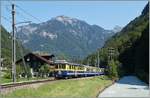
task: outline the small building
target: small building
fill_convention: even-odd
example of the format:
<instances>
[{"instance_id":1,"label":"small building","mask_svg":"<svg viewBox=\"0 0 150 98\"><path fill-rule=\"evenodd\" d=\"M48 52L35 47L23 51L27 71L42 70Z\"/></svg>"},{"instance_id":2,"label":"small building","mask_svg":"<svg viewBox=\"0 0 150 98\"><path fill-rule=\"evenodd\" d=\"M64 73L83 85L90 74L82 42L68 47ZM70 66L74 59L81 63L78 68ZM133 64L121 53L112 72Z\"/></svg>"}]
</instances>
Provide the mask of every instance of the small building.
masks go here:
<instances>
[{"instance_id":1,"label":"small building","mask_svg":"<svg viewBox=\"0 0 150 98\"><path fill-rule=\"evenodd\" d=\"M39 69L42 65L47 64L51 66L55 65L54 64L53 59L55 57L52 53L52 55L41 55L33 53L29 53L25 55L23 60L23 58L22 58L17 61L16 60L16 64L20 64L20 65L24 64L26 67L27 65L31 68L30 69L32 76L39 72Z\"/></svg>"}]
</instances>

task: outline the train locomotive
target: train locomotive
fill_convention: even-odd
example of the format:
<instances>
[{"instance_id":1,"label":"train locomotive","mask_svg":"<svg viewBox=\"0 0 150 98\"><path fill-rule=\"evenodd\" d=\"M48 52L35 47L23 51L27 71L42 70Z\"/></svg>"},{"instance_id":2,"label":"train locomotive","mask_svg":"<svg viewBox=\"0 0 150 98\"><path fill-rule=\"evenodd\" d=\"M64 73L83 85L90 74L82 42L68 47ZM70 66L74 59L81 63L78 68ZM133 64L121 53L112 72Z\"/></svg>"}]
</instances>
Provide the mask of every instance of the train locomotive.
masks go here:
<instances>
[{"instance_id":1,"label":"train locomotive","mask_svg":"<svg viewBox=\"0 0 150 98\"><path fill-rule=\"evenodd\" d=\"M74 63L70 63L66 61L56 61L55 63L55 67L54 74L55 78L66 78L81 77L96 76L100 75L104 75L104 68L100 68L86 65L78 64Z\"/></svg>"}]
</instances>

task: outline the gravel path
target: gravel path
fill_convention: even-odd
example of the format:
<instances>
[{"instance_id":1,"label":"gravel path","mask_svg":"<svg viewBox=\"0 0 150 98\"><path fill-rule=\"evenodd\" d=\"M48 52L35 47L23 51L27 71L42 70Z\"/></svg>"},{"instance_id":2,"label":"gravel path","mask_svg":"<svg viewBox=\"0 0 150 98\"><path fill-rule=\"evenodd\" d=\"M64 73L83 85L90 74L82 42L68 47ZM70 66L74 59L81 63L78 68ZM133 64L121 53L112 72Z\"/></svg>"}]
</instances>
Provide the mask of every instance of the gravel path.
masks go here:
<instances>
[{"instance_id":1,"label":"gravel path","mask_svg":"<svg viewBox=\"0 0 150 98\"><path fill-rule=\"evenodd\" d=\"M126 76L124 77L114 84L103 91L99 96L99 98L106 97L148 97L150 93L149 90L149 86L137 78L138 77L132 76Z\"/></svg>"}]
</instances>

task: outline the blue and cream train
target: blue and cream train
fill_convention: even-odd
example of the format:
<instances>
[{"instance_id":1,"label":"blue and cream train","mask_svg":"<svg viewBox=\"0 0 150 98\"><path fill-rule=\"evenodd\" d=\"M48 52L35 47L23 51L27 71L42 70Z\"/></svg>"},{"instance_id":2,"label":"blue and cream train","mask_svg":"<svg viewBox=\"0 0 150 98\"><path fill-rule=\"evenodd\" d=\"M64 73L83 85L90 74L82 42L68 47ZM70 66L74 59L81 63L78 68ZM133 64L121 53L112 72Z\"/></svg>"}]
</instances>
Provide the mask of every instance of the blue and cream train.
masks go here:
<instances>
[{"instance_id":1,"label":"blue and cream train","mask_svg":"<svg viewBox=\"0 0 150 98\"><path fill-rule=\"evenodd\" d=\"M59 60L61 61L56 61L55 63L55 67L54 74L56 78L65 78L76 77L80 77L93 76L100 75L104 75L104 68L93 67L91 66L83 65L79 64L71 63L65 61Z\"/></svg>"}]
</instances>

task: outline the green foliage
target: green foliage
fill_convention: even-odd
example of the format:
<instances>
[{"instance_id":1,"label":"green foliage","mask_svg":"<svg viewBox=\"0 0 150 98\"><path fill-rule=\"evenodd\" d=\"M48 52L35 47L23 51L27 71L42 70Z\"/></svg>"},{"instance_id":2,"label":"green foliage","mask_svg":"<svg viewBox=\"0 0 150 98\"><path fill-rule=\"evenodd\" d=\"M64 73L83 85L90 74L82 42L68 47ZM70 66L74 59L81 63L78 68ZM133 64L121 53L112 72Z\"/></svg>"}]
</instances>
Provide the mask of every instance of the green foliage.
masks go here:
<instances>
[{"instance_id":1,"label":"green foliage","mask_svg":"<svg viewBox=\"0 0 150 98\"><path fill-rule=\"evenodd\" d=\"M108 76L113 79L117 78L118 77L118 73L117 69L118 65L117 67L117 62L116 62L113 60L112 60L108 62Z\"/></svg>"},{"instance_id":2,"label":"green foliage","mask_svg":"<svg viewBox=\"0 0 150 98\"><path fill-rule=\"evenodd\" d=\"M42 95L42 98L49 97L55 98L59 98L61 95L61 98L83 98L96 98L97 94L106 87L112 83L112 81L106 77L94 77L92 78L83 79L75 80L70 80L70 79L63 81L65 80L61 80L54 82L46 83L42 85L39 85L38 88L24 88L18 89L4 95L2 96L5 98L23 98L21 97L27 98L25 97L29 98L30 95L30 98L41 97Z\"/></svg>"},{"instance_id":3,"label":"green foliage","mask_svg":"<svg viewBox=\"0 0 150 98\"><path fill-rule=\"evenodd\" d=\"M8 71L4 74L3 78L7 79L11 79L11 71L10 70Z\"/></svg>"},{"instance_id":4,"label":"green foliage","mask_svg":"<svg viewBox=\"0 0 150 98\"><path fill-rule=\"evenodd\" d=\"M26 74L24 75L27 75L27 78L30 78L32 75L30 71L30 67L27 63L26 65L25 72Z\"/></svg>"},{"instance_id":5,"label":"green foliage","mask_svg":"<svg viewBox=\"0 0 150 98\"><path fill-rule=\"evenodd\" d=\"M102 64L103 65L107 65L108 51L107 51L109 47L111 47L115 48L115 53L114 58L113 56L115 62L117 61L119 63L115 64L118 65L119 66L113 66L115 65L114 61L109 64L110 66L111 64L112 68L110 73L114 76L118 76L117 75L118 72L119 77L127 74L135 74L141 78L148 81L148 73L149 71L148 64L149 59L148 61L149 55L148 57L149 51L149 28L149 13L148 9L149 9L149 4L147 4L145 8L148 8L146 9L142 10L144 11L140 16L136 18L124 27L121 32L118 33L108 40L106 42L103 48L99 50L98 50L101 57L100 56ZM97 55L96 52L90 55L85 59L83 61L85 64L89 59L90 61L91 59L93 64L93 60L92 59ZM117 70L117 72L115 71Z\"/></svg>"},{"instance_id":6,"label":"green foliage","mask_svg":"<svg viewBox=\"0 0 150 98\"><path fill-rule=\"evenodd\" d=\"M21 75L25 73L25 69L24 69L23 65L16 65L16 74L17 78L20 78Z\"/></svg>"},{"instance_id":7,"label":"green foliage","mask_svg":"<svg viewBox=\"0 0 150 98\"><path fill-rule=\"evenodd\" d=\"M134 67L135 72L139 78L140 78L146 82L149 83L149 26L148 24L146 28L142 33L142 35L140 39L136 41L133 47L134 53L134 57L133 55L134 62L133 62L135 65L135 69Z\"/></svg>"},{"instance_id":8,"label":"green foliage","mask_svg":"<svg viewBox=\"0 0 150 98\"><path fill-rule=\"evenodd\" d=\"M3 63L3 65L9 69L12 67L9 65L12 65L12 63L10 59L11 58L5 58L2 63Z\"/></svg>"},{"instance_id":9,"label":"green foliage","mask_svg":"<svg viewBox=\"0 0 150 98\"><path fill-rule=\"evenodd\" d=\"M12 37L9 32L8 33L2 25L1 26L1 39L2 37L1 42L1 52L2 58L6 59L5 60L4 63L3 63L5 67L11 68L11 64L12 54ZM25 49L21 44L20 42L16 41L16 53L17 51L16 56L17 59L22 58L20 57L22 56L20 51L22 48L22 50L24 54L28 52L30 50Z\"/></svg>"},{"instance_id":10,"label":"green foliage","mask_svg":"<svg viewBox=\"0 0 150 98\"><path fill-rule=\"evenodd\" d=\"M42 65L39 70L39 73L41 77L43 77L48 75L50 71L49 69L49 65L45 64L46 65Z\"/></svg>"},{"instance_id":11,"label":"green foliage","mask_svg":"<svg viewBox=\"0 0 150 98\"><path fill-rule=\"evenodd\" d=\"M16 65L16 75L19 80L20 76L30 78L32 76L30 70L30 68L28 64L24 65L23 63L18 64L20 65Z\"/></svg>"}]
</instances>

